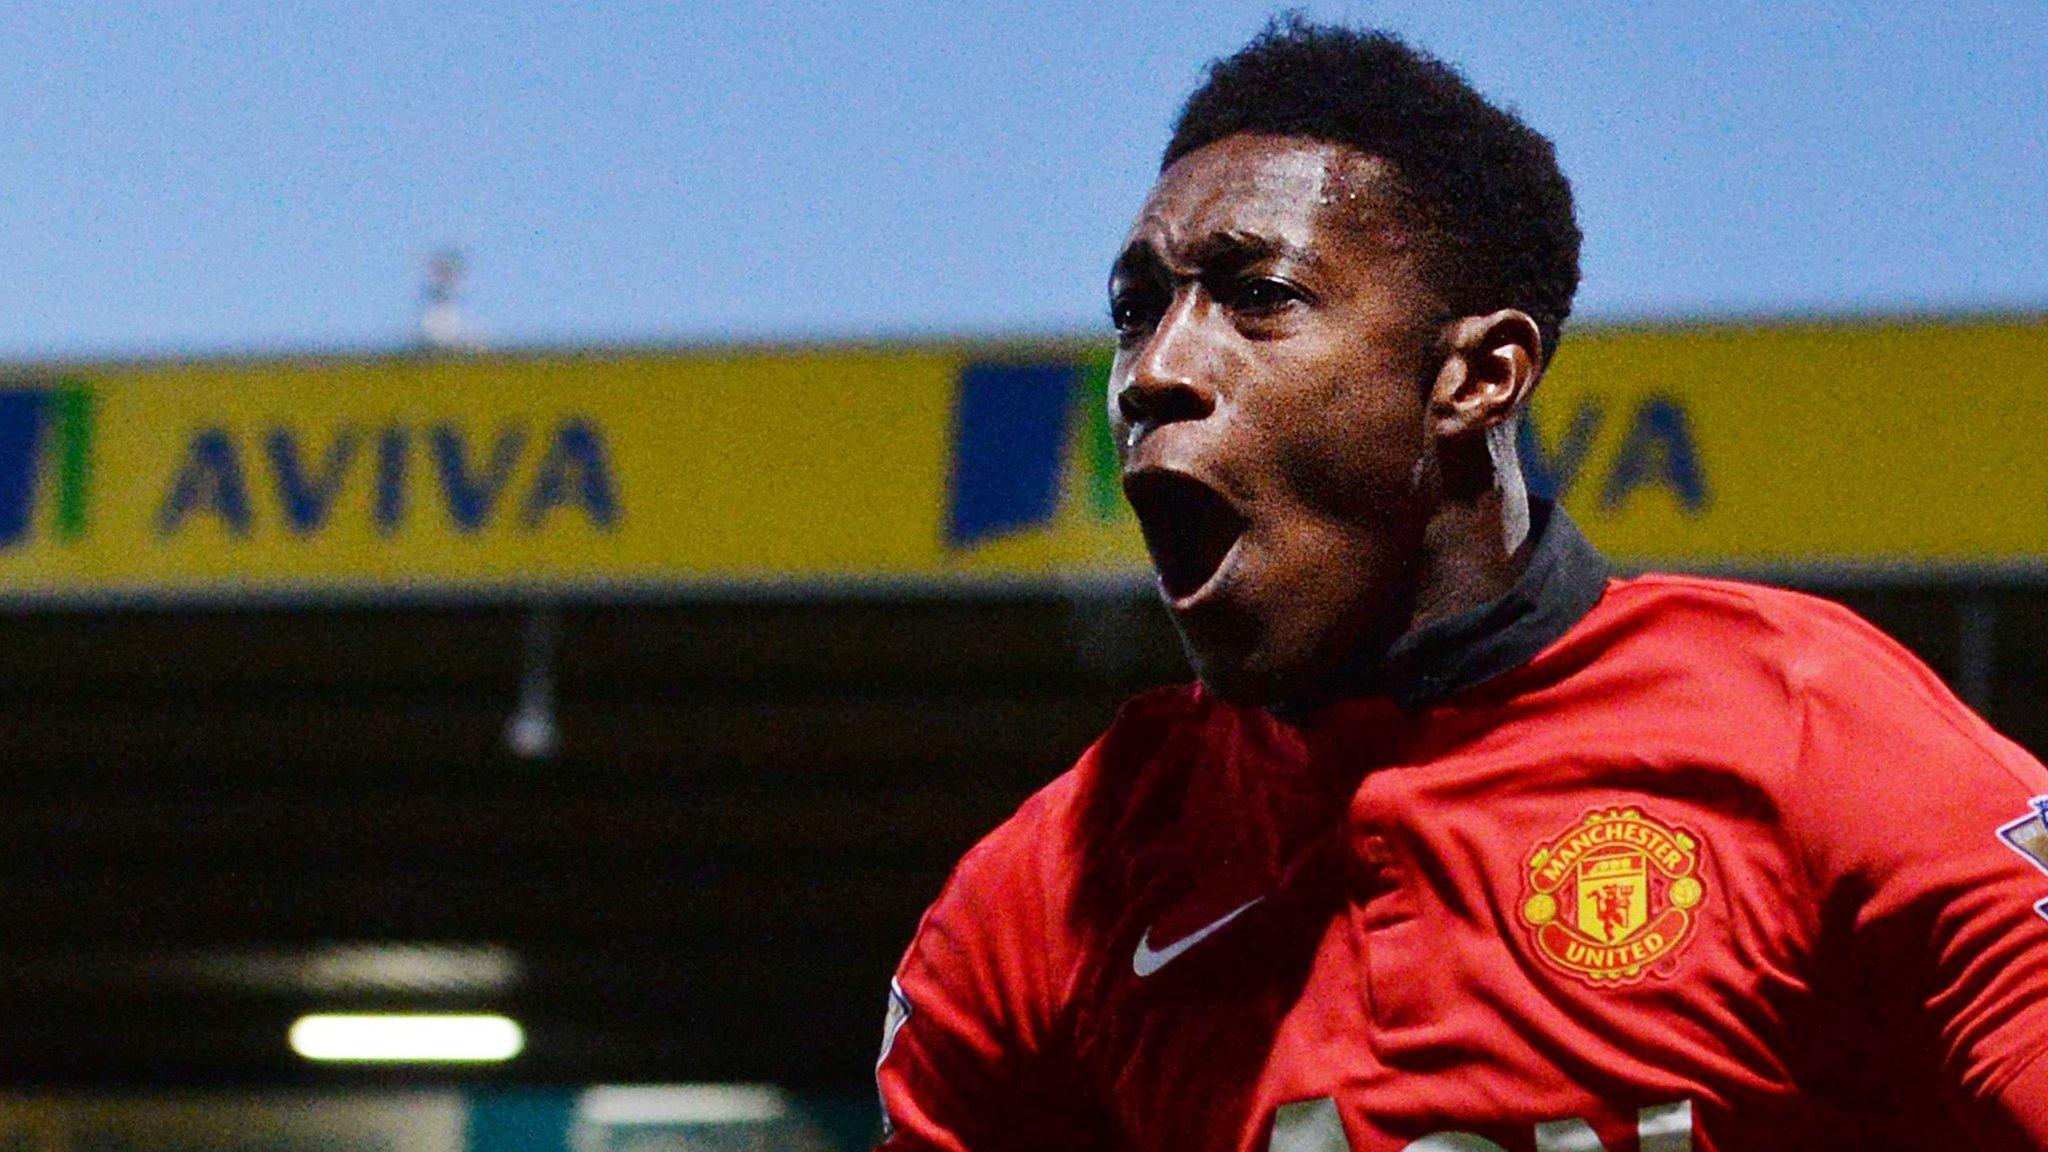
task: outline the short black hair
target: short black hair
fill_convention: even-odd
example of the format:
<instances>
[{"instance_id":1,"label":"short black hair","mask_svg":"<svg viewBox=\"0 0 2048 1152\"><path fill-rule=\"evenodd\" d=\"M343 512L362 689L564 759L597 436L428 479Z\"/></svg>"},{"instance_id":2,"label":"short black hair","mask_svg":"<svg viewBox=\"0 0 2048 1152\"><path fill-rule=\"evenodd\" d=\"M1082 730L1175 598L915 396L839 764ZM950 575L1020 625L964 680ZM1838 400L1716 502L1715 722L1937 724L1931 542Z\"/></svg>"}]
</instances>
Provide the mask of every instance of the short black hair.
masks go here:
<instances>
[{"instance_id":1,"label":"short black hair","mask_svg":"<svg viewBox=\"0 0 2048 1152\"><path fill-rule=\"evenodd\" d=\"M1545 361L1555 350L1578 284L1581 232L1575 220L1570 186L1558 165L1552 143L1511 112L1487 102L1453 67L1388 33L1314 24L1297 15L1278 18L1238 53L1211 63L1206 82L1189 97L1176 122L1161 168L1213 142L1241 133L1300 137L1347 146L1390 165L1406 205L1416 211L1437 256L1426 274L1454 315L1480 314L1504 307L1520 308L1534 318L1543 336Z\"/></svg>"}]
</instances>

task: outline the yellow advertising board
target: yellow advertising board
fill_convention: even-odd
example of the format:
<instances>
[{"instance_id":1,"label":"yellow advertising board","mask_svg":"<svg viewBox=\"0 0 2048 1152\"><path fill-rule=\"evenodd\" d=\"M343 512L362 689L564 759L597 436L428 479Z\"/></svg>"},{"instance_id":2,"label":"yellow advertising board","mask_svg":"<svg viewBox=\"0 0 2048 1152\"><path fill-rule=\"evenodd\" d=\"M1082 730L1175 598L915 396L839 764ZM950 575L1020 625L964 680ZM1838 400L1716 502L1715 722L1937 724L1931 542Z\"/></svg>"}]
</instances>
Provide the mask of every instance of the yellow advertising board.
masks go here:
<instances>
[{"instance_id":1,"label":"yellow advertising board","mask_svg":"<svg viewBox=\"0 0 2048 1152\"><path fill-rule=\"evenodd\" d=\"M20 601L170 596L447 594L840 585L854 581L1012 584L1144 578L1145 552L1116 487L1114 458L1102 417L1108 353L1089 346L995 350L934 347L414 356L60 366L0 371L0 595ZM1867 567L2048 569L2048 452L2048 321L1616 329L1575 333L1559 356L1523 437L1524 464L1537 488L1557 494L1594 539L1624 563L1721 568Z\"/></svg>"},{"instance_id":2,"label":"yellow advertising board","mask_svg":"<svg viewBox=\"0 0 2048 1152\"><path fill-rule=\"evenodd\" d=\"M2048 318L1998 321L1741 326L1594 331L1567 338L1537 399L1524 443L1525 468L1539 484L1561 492L1570 513L1609 554L1639 566L1763 571L1842 567L1859 570L2048 571Z\"/></svg>"},{"instance_id":3,"label":"yellow advertising board","mask_svg":"<svg viewBox=\"0 0 2048 1152\"><path fill-rule=\"evenodd\" d=\"M879 580L1007 580L1133 572L1145 558L1120 504L1096 417L1107 358L1072 350L981 359L956 350L895 350L410 357L86 367L0 378L0 594L21 597L581 589Z\"/></svg>"}]
</instances>

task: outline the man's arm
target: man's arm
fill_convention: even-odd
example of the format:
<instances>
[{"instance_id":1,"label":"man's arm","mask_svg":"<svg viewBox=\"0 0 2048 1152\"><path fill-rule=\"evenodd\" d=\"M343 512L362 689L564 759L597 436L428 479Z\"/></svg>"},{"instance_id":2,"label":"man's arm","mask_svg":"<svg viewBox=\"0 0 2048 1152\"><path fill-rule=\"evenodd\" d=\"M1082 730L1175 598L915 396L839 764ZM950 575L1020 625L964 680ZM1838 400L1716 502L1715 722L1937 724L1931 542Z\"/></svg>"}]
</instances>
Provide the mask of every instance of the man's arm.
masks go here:
<instances>
[{"instance_id":1,"label":"man's arm","mask_svg":"<svg viewBox=\"0 0 2048 1152\"><path fill-rule=\"evenodd\" d=\"M1058 826L1066 780L1041 794L964 858L924 918L892 982L877 1079L886 1124L880 1148L892 1152L1005 1152L1059 1148L1080 1151L1100 1146L1084 1077L1074 1062L1065 1008L1078 953L1069 936L1062 896L1069 886Z\"/></svg>"},{"instance_id":2,"label":"man's arm","mask_svg":"<svg viewBox=\"0 0 2048 1152\"><path fill-rule=\"evenodd\" d=\"M1828 926L1848 939L1848 972L1831 974L1877 990L1914 1028L1897 1043L1925 1045L1963 1124L1983 1130L1983 1142L2011 1141L2014 1148L2048 1148L2048 912L2048 770L1967 710L1914 658L1857 621L1852 632L1831 636L1793 662L1795 696L1803 729L1784 818L1803 854Z\"/></svg>"},{"instance_id":3,"label":"man's arm","mask_svg":"<svg viewBox=\"0 0 2048 1152\"><path fill-rule=\"evenodd\" d=\"M2014 1149L2048 1149L2048 1059L2034 1059L2019 1070L1998 1094L1998 1098L1987 1110L2006 1131L2000 1133Z\"/></svg>"}]
</instances>

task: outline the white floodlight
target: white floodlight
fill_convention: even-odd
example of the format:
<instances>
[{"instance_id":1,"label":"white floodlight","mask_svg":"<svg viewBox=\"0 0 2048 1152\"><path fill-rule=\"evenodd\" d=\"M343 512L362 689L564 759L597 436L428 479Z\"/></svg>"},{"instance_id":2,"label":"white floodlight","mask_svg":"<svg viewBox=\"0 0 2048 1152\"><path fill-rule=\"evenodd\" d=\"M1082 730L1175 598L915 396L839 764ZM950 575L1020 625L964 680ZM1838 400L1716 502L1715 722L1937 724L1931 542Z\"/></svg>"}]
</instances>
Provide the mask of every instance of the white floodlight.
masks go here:
<instances>
[{"instance_id":1,"label":"white floodlight","mask_svg":"<svg viewBox=\"0 0 2048 1152\"><path fill-rule=\"evenodd\" d=\"M487 1014L315 1014L300 1018L290 1028L289 1039L294 1052L307 1059L319 1061L381 1062L496 1062L511 1059L524 1049L524 1032L510 1017Z\"/></svg>"}]
</instances>

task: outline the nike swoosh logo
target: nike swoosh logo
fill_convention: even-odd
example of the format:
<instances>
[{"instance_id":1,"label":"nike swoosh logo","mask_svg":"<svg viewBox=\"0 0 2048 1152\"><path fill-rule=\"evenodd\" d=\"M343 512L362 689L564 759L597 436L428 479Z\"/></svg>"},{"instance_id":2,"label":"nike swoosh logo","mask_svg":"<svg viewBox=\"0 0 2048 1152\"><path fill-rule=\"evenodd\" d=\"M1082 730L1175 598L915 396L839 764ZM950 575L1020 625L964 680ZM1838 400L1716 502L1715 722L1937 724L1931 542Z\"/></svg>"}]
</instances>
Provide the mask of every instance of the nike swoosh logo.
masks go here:
<instances>
[{"instance_id":1,"label":"nike swoosh logo","mask_svg":"<svg viewBox=\"0 0 2048 1152\"><path fill-rule=\"evenodd\" d=\"M1262 895L1249 901L1200 929L1161 949L1155 950L1150 947L1150 929L1141 937L1133 957L1132 969L1139 978L1148 977L1226 926L1246 911L1264 900Z\"/></svg>"}]
</instances>

